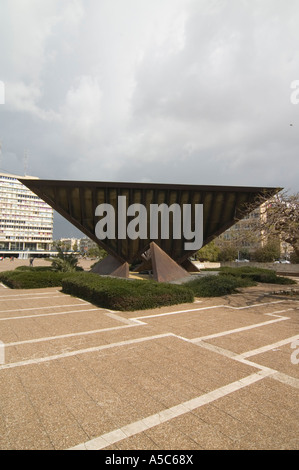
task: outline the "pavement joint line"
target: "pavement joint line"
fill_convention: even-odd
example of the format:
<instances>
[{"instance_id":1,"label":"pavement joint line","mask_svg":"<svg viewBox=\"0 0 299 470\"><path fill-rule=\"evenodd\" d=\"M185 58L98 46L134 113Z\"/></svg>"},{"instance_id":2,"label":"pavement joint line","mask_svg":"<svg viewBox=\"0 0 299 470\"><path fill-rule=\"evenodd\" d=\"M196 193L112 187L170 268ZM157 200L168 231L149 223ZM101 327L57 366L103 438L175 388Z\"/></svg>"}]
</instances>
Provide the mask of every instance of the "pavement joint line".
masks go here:
<instances>
[{"instance_id":1,"label":"pavement joint line","mask_svg":"<svg viewBox=\"0 0 299 470\"><path fill-rule=\"evenodd\" d=\"M278 371L271 377L278 381L282 383L286 384L299 389L299 379L290 376L280 372Z\"/></svg>"},{"instance_id":2,"label":"pavement joint line","mask_svg":"<svg viewBox=\"0 0 299 470\"><path fill-rule=\"evenodd\" d=\"M73 447L67 450L101 450L122 440L145 431L183 415L191 412L205 405L213 402L243 388L247 387L263 379L270 374L267 372L259 371L241 379L202 395L169 408L163 410L157 413L104 434L91 440L80 444Z\"/></svg>"},{"instance_id":3,"label":"pavement joint line","mask_svg":"<svg viewBox=\"0 0 299 470\"><path fill-rule=\"evenodd\" d=\"M294 335L296 336L290 337L272 344L268 345L240 354L235 357L235 359L244 359L253 356L258 355L276 348L290 343L299 339L299 335Z\"/></svg>"},{"instance_id":4,"label":"pavement joint line","mask_svg":"<svg viewBox=\"0 0 299 470\"><path fill-rule=\"evenodd\" d=\"M280 318L282 316L277 314L288 312L286 311L291 311L295 309L293 308L288 308L290 309L286 309L284 310L278 311L271 313L266 313L263 315L276 317Z\"/></svg>"},{"instance_id":5,"label":"pavement joint line","mask_svg":"<svg viewBox=\"0 0 299 470\"><path fill-rule=\"evenodd\" d=\"M68 352L55 355L21 361L13 363L8 363L0 366L0 371L2 370L25 366L30 365L36 365L42 363L74 356L90 353L97 352L104 350L133 344L137 344L145 341L149 341L165 337L176 336L171 333L165 333L163 334L153 335L151 336L138 338L129 340L125 340L120 342L97 346Z\"/></svg>"},{"instance_id":6,"label":"pavement joint line","mask_svg":"<svg viewBox=\"0 0 299 470\"><path fill-rule=\"evenodd\" d=\"M69 338L73 337L89 335L112 331L117 330L138 326L139 325L132 324L130 325L125 325L106 328L86 331L61 335L52 336L48 337L37 338L29 340L19 341L17 342L5 343L5 347L9 347L21 345L26 344L31 344L35 343L44 342Z\"/></svg>"},{"instance_id":7,"label":"pavement joint line","mask_svg":"<svg viewBox=\"0 0 299 470\"><path fill-rule=\"evenodd\" d=\"M14 299L16 298L11 299L5 298L6 299L1 298L0 301L4 301L7 302L12 301L17 302L17 300L23 301L25 300L29 300L33 301L43 299L43 300L46 299L61 298L60 296L54 295L56 296L42 297L36 297L28 299ZM14 309L14 311L17 310L19 309Z\"/></svg>"},{"instance_id":8,"label":"pavement joint line","mask_svg":"<svg viewBox=\"0 0 299 470\"><path fill-rule=\"evenodd\" d=\"M225 308L229 309L238 310L247 309L261 306L274 304L286 302L286 300L280 300L278 301L268 302L250 305L248 306L239 307L235 307L227 305L217 305L192 309L180 310L172 312L167 312L159 314L153 314L151 315L134 317L133 319L136 320L140 319L153 318L165 316L175 315L176 314L187 313L206 310L218 308Z\"/></svg>"},{"instance_id":9,"label":"pavement joint line","mask_svg":"<svg viewBox=\"0 0 299 470\"><path fill-rule=\"evenodd\" d=\"M129 325L135 326L140 325L146 325L146 323L136 319L125 318L120 316L113 312L109 311L104 313L106 314L105 315L111 318L126 324Z\"/></svg>"},{"instance_id":10,"label":"pavement joint line","mask_svg":"<svg viewBox=\"0 0 299 470\"><path fill-rule=\"evenodd\" d=\"M225 357L227 357L241 363L261 370L270 374L273 374L277 372L276 370L253 362L241 357L238 354L226 349L224 349L218 346L213 345L204 341L199 341L196 345L204 348L221 355Z\"/></svg>"},{"instance_id":11,"label":"pavement joint line","mask_svg":"<svg viewBox=\"0 0 299 470\"><path fill-rule=\"evenodd\" d=\"M127 324L121 327L120 326L108 328L68 334L34 339L10 343L6 344L7 347L12 346L42 342L71 337L88 335L102 332L115 330L130 326L146 325L147 324L136 319L126 319L109 311L104 314L116 320L117 320ZM173 334L172 335L182 340L196 344L197 342L201 342L204 340L225 335L266 325L276 322L288 319L288 317L278 317L275 313L281 313L285 311L281 311L277 312L273 312L273 314L268 313L267 315L277 316L279 320L273 320L233 330L230 330L213 335L192 339L188 339L182 336ZM61 312L50 314L45 314L30 316L30 318L34 317L72 313L98 310L96 307L95 309L79 310L68 312ZM227 357L236 358L235 353L232 353ZM24 318L28 318L28 316L24 317L13 317L8 319ZM170 312L173 313L186 312L184 311ZM138 317L142 319L146 317ZM213 306L209 308L216 308ZM0 319L1 321L6 319ZM219 347L219 352L221 353Z\"/></svg>"},{"instance_id":12,"label":"pavement joint line","mask_svg":"<svg viewBox=\"0 0 299 470\"><path fill-rule=\"evenodd\" d=\"M299 379L280 372L276 370L249 360L248 360L233 352L202 341L196 344L199 346L224 356L237 361L241 363L255 368L260 369L261 372L266 374L275 380L299 389Z\"/></svg>"},{"instance_id":13,"label":"pavement joint line","mask_svg":"<svg viewBox=\"0 0 299 470\"><path fill-rule=\"evenodd\" d=\"M81 302L80 304L73 304L61 305L57 305L38 307L23 308L19 308L8 310L4 310L3 313L9 312L7 313L14 312L30 311L33 310L39 310L53 308L71 307L74 306L82 306ZM55 296L51 298L56 298L60 296Z\"/></svg>"},{"instance_id":14,"label":"pavement joint line","mask_svg":"<svg viewBox=\"0 0 299 470\"><path fill-rule=\"evenodd\" d=\"M94 441L102 442L102 448L106 447L111 444L135 434L134 429L143 429L144 426L150 426L142 423L151 423L150 428L182 414L190 411L189 408L193 409L199 407L194 405L199 402L203 404L216 400L224 393L231 393L230 384L214 391L186 402L134 423L125 426L110 433L107 433L82 445L86 448L92 447ZM292 337L239 355L230 351L219 348L209 344L204 345L201 340L208 337L199 338L200 342L199 346L211 346L216 352L253 367L261 370L256 373L235 382L241 384L244 388L257 380L252 381L251 376L260 376L258 380L270 376L274 379L290 385L299 389L299 380L275 370L247 360L245 358L268 351L274 348L291 342L299 338L299 334ZM15 367L32 364L36 364L66 357L137 343L158 338L172 336L194 344L198 339L188 339L172 333L166 333L158 335L119 342L92 348L84 349L42 358L38 358L26 361L21 361L17 363L6 364L0 368L0 370ZM147 324L138 320L147 318L219 308L226 308L235 310L239 310L285 302L285 300L255 304L243 307L233 307L225 305L219 305L146 316L142 316L128 319L116 315L114 311L96 308L85 310L77 310L70 312L63 312L7 318L7 320L14 318L28 318L52 315L56 315L96 310L105 311L105 314L125 323L127 322L138 322L138 324ZM276 314L285 312L293 309L292 308L271 313L265 313L265 315L277 317L277 319L221 333L219 335L255 328L280 321L289 319L289 317L282 317ZM107 329L95 330L59 336L62 338L65 337L89 334L99 331L111 330L108 327ZM60 338L56 337L41 338L17 343L11 343L7 345L21 344L28 342L36 342ZM40 308L50 308L74 306L85 304L94 305L84 301L80 304L64 305ZM118 329L136 326L138 325L130 323L125 325L111 328L112 329ZM38 310L38 308L22 309L23 310Z\"/></svg>"},{"instance_id":15,"label":"pavement joint line","mask_svg":"<svg viewBox=\"0 0 299 470\"><path fill-rule=\"evenodd\" d=\"M21 294L14 294L2 296L0 300L3 301L11 300L16 301L15 297L19 298L20 297L34 297L36 296L36 298L52 298L52 296L49 296L49 291L45 293L39 293ZM60 292L56 290L57 291L51 291L54 293ZM49 297L37 297L38 296L47 296Z\"/></svg>"},{"instance_id":16,"label":"pavement joint line","mask_svg":"<svg viewBox=\"0 0 299 470\"><path fill-rule=\"evenodd\" d=\"M203 307L192 309L181 310L172 312L168 312L159 314L153 314L151 315L134 317L133 320L136 320L150 318L154 318L158 317L174 315L183 313L187 313L211 309L220 308L224 307L224 305L216 305L218 306L213 306Z\"/></svg>"},{"instance_id":17,"label":"pavement joint line","mask_svg":"<svg viewBox=\"0 0 299 470\"><path fill-rule=\"evenodd\" d=\"M226 308L229 308L235 310L241 310L246 309L263 306L268 305L269 305L286 302L286 301L284 298L283 300L268 302L259 303L257 304L253 304L246 306L239 307L235 307L227 305L223 306Z\"/></svg>"},{"instance_id":18,"label":"pavement joint line","mask_svg":"<svg viewBox=\"0 0 299 470\"><path fill-rule=\"evenodd\" d=\"M211 339L228 335L238 333L244 331L261 327L265 326L282 321L288 320L290 318L282 316L276 319L251 325L245 326L247 327L242 327L213 334L205 336L192 339L192 342L195 342L204 340Z\"/></svg>"},{"instance_id":19,"label":"pavement joint line","mask_svg":"<svg viewBox=\"0 0 299 470\"><path fill-rule=\"evenodd\" d=\"M299 388L299 380L281 372L250 361L245 358L265 352L299 338L299 334L290 338L241 354L237 354L202 341L202 337L197 345L208 349L260 370L237 381L172 407L114 430L96 438L74 447L69 450L103 449L122 440L140 433L158 425L169 421L202 406L250 385L266 377L270 377L283 383ZM196 339L190 339L171 333L166 333L158 335L113 343L95 347L68 352L43 358L37 358L4 365L0 366L0 370L32 364L37 364L80 354L94 352L116 347L139 343L144 341L148 341L163 337L175 337L196 345ZM162 314L126 319L109 310L96 308L85 310L76 310L72 312L61 312L17 317L22 319L35 317L73 313L78 313L86 311L99 310L110 317L127 324L120 326L112 327L111 329L119 329L147 324L138 320L148 318L224 307L235 310L239 310L284 302L285 300L256 304L243 307L232 307L225 305L220 305L204 308L184 310ZM226 335L239 330L250 329L289 319L278 315L292 309L263 314L278 318L276 319L225 332ZM45 338L39 338L17 343L11 343L6 346L31 342L36 342L94 333L100 331L111 330L108 328L100 330L90 330L90 331ZM92 306L89 302L83 302ZM53 306L48 308L54 308L58 306ZM67 307L61 305L57 307Z\"/></svg>"},{"instance_id":20,"label":"pavement joint line","mask_svg":"<svg viewBox=\"0 0 299 470\"><path fill-rule=\"evenodd\" d=\"M12 317L0 318L0 321L5 321L25 319L43 317L51 316L64 315L75 313L85 312L94 311L101 311L101 309L97 308L91 308L89 309L82 309L69 311L59 312L48 313L31 315L20 316ZM61 307L65 307L67 306L63 306Z\"/></svg>"}]
</instances>

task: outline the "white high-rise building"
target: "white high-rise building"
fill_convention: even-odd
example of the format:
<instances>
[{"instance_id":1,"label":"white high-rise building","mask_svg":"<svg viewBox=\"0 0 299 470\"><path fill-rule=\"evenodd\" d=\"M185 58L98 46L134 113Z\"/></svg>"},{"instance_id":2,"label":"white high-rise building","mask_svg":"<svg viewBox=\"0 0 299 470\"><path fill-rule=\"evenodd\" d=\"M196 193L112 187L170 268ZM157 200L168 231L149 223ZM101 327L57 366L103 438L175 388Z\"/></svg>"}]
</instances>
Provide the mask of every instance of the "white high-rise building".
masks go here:
<instances>
[{"instance_id":1,"label":"white high-rise building","mask_svg":"<svg viewBox=\"0 0 299 470\"><path fill-rule=\"evenodd\" d=\"M53 242L53 209L27 188L18 180L18 176L0 172L0 253L9 254L18 252L19 254L31 252L42 253L50 249Z\"/></svg>"}]
</instances>

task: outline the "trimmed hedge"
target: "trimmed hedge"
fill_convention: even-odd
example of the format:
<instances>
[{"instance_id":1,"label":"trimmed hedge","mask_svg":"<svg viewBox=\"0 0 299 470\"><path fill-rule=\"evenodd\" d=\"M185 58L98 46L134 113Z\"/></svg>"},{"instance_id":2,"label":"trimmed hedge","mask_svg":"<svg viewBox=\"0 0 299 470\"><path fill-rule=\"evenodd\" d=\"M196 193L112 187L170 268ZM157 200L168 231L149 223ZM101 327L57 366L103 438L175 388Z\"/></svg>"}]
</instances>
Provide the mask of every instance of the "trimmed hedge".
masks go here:
<instances>
[{"instance_id":1,"label":"trimmed hedge","mask_svg":"<svg viewBox=\"0 0 299 470\"><path fill-rule=\"evenodd\" d=\"M244 279L240 277L233 276L227 275L222 276L214 275L208 275L203 277L199 277L187 283L187 286L193 290L195 297L217 297L237 293L238 291L237 289L241 287L247 287L256 285L256 283L250 279Z\"/></svg>"},{"instance_id":2,"label":"trimmed hedge","mask_svg":"<svg viewBox=\"0 0 299 470\"><path fill-rule=\"evenodd\" d=\"M35 272L46 271L56 271L50 266L36 266L38 267L24 266L24 265L16 268L15 271L31 271Z\"/></svg>"},{"instance_id":3,"label":"trimmed hedge","mask_svg":"<svg viewBox=\"0 0 299 470\"><path fill-rule=\"evenodd\" d=\"M224 267L220 268L220 276L231 276L240 278L245 279L249 279L256 282L265 283L288 285L296 284L296 281L286 277L278 276L276 272L272 270L247 266L242 267L238 267L234 268L228 267Z\"/></svg>"},{"instance_id":4,"label":"trimmed hedge","mask_svg":"<svg viewBox=\"0 0 299 470\"><path fill-rule=\"evenodd\" d=\"M78 272L57 272L50 268L38 267L22 267L12 271L0 272L0 281L13 289L23 289L57 287L62 287L64 292L91 302L100 307L123 311L129 311L147 309L176 304L193 302L194 297L217 297L237 293L239 288L253 286L258 282L286 285L297 284L291 279L279 276L273 271L265 269L249 267L233 268L226 267L220 268L220 274L196 278L183 285L179 285L150 281L130 280L100 276L94 273Z\"/></svg>"},{"instance_id":5,"label":"trimmed hedge","mask_svg":"<svg viewBox=\"0 0 299 470\"><path fill-rule=\"evenodd\" d=\"M123 311L130 311L146 309L150 309L163 306L193 302L194 298L193 291L187 287L180 285L161 283L153 281L130 280L106 277L99 276L93 273L77 273L65 277L62 282L63 292L81 298L94 304L100 307Z\"/></svg>"},{"instance_id":6,"label":"trimmed hedge","mask_svg":"<svg viewBox=\"0 0 299 470\"><path fill-rule=\"evenodd\" d=\"M67 274L48 270L40 270L35 268L31 268L31 269L7 271L0 273L0 281L4 284L13 289L32 289L37 288L56 287L60 287L62 282L63 277Z\"/></svg>"}]
</instances>

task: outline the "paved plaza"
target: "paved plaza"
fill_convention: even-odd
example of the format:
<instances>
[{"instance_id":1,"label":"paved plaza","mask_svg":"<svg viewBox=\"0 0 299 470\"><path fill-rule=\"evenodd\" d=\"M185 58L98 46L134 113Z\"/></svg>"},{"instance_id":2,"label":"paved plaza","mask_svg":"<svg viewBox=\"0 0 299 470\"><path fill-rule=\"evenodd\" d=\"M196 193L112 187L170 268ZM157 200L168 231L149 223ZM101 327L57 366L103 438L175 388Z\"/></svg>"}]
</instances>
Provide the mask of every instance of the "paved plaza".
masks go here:
<instances>
[{"instance_id":1,"label":"paved plaza","mask_svg":"<svg viewBox=\"0 0 299 470\"><path fill-rule=\"evenodd\" d=\"M0 449L94 449L117 450L284 449L299 449L299 301L289 296L272 294L274 290L280 291L282 286L265 285L246 289L240 294L211 299L196 299L195 303L179 305L147 311L119 312L98 308L88 302L63 294L58 288L13 291L0 285L0 338L4 357L0 366Z\"/></svg>"}]
</instances>

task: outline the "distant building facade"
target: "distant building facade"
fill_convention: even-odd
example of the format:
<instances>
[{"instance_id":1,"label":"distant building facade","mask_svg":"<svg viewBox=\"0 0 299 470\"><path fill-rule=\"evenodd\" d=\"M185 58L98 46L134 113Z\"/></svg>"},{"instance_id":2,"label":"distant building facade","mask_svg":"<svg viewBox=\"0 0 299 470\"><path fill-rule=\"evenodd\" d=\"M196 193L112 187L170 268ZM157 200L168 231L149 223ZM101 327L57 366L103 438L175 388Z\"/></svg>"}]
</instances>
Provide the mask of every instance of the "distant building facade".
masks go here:
<instances>
[{"instance_id":1,"label":"distant building facade","mask_svg":"<svg viewBox=\"0 0 299 470\"><path fill-rule=\"evenodd\" d=\"M89 250L97 248L98 245L93 241L87 237L85 238L80 239L80 251L82 254L86 254L90 251Z\"/></svg>"},{"instance_id":2,"label":"distant building facade","mask_svg":"<svg viewBox=\"0 0 299 470\"><path fill-rule=\"evenodd\" d=\"M43 253L51 249L53 241L53 209L21 183L16 175L0 173L0 253L12 253L21 255L22 253L35 252Z\"/></svg>"},{"instance_id":3,"label":"distant building facade","mask_svg":"<svg viewBox=\"0 0 299 470\"><path fill-rule=\"evenodd\" d=\"M242 249L245 251L252 252L261 247L264 246L266 240L261 230L258 229L258 221L265 217L265 206L262 205L253 211L223 233L219 237L220 242L221 240L233 243L240 249Z\"/></svg>"},{"instance_id":4,"label":"distant building facade","mask_svg":"<svg viewBox=\"0 0 299 470\"><path fill-rule=\"evenodd\" d=\"M251 254L257 250L264 247L269 242L269 237L262 231L262 222L267 220L267 208L270 203L271 205L271 200L264 203L257 208L222 234L219 236L219 242L226 241L236 245L239 251L247 252ZM292 245L282 241L278 237L278 240L280 247L281 256L288 259L293 251Z\"/></svg>"},{"instance_id":5,"label":"distant building facade","mask_svg":"<svg viewBox=\"0 0 299 470\"><path fill-rule=\"evenodd\" d=\"M60 238L59 240L55 240L55 243L59 244L64 251L73 251L78 252L80 247L80 239L76 238Z\"/></svg>"},{"instance_id":6,"label":"distant building facade","mask_svg":"<svg viewBox=\"0 0 299 470\"><path fill-rule=\"evenodd\" d=\"M59 245L64 252L72 251L76 253L79 253L84 256L89 254L89 250L94 250L98 248L98 245L88 237L83 237L85 238L62 238L55 240L54 241L54 245Z\"/></svg>"}]
</instances>

